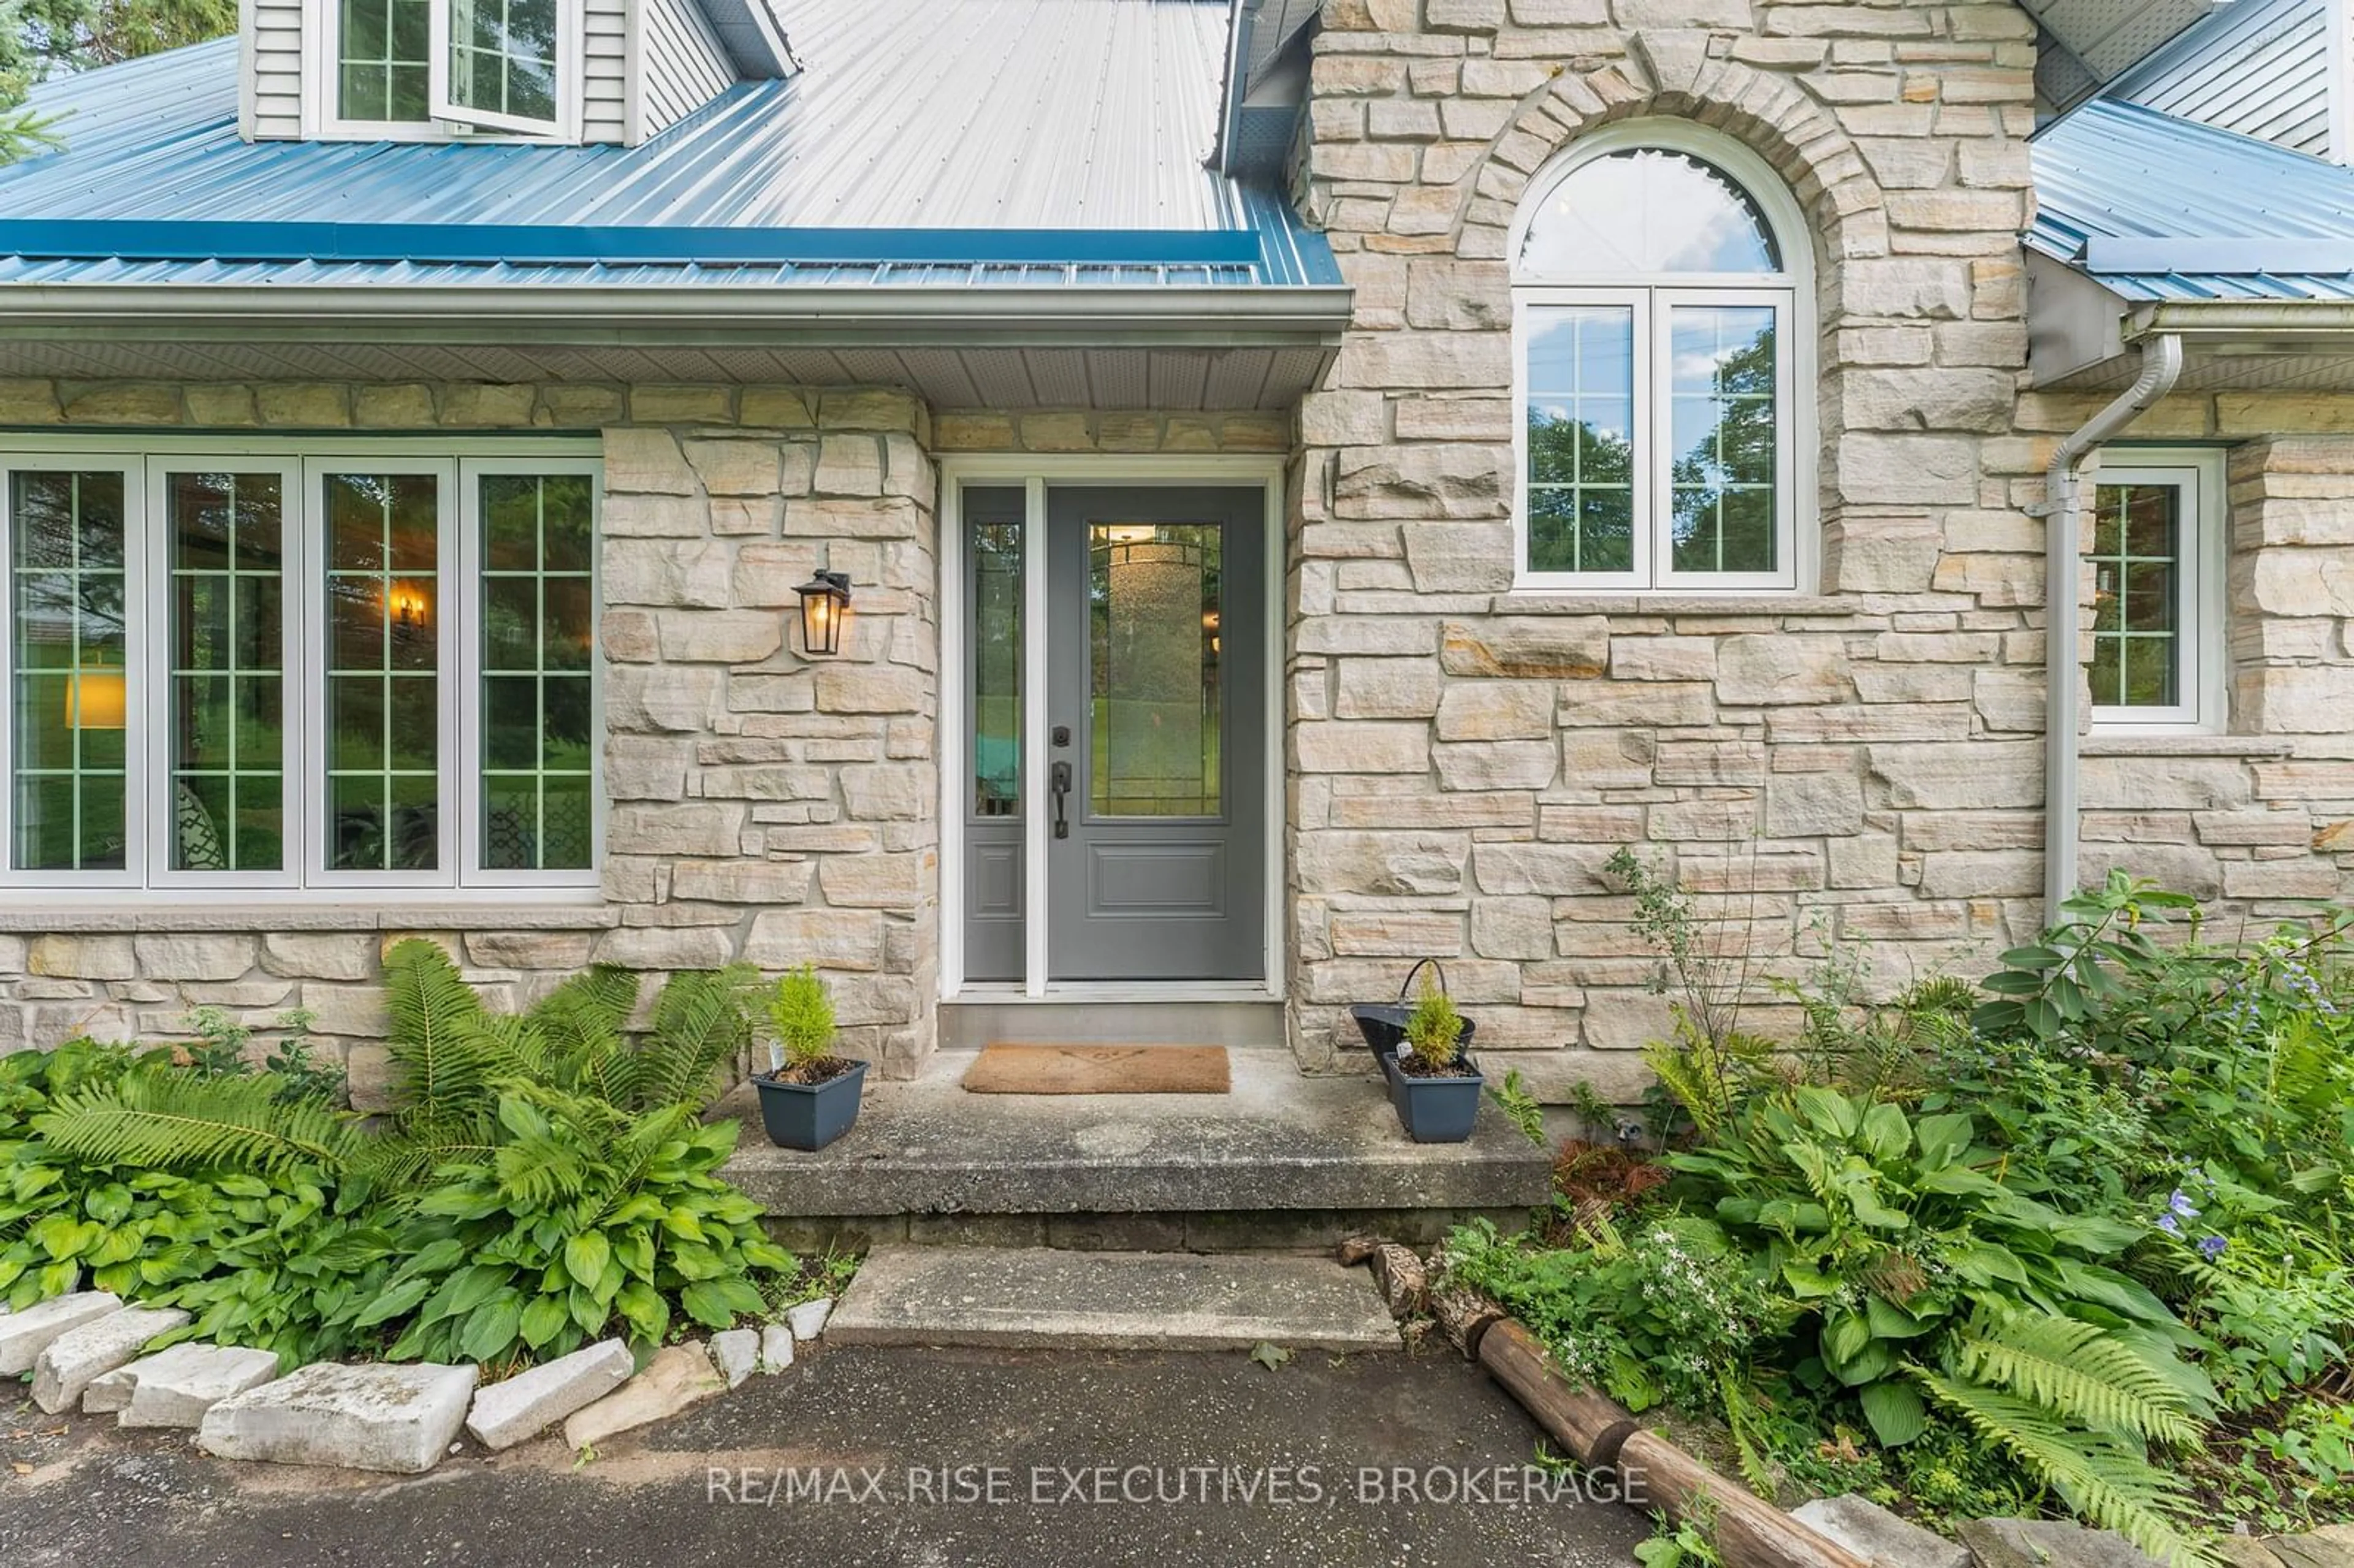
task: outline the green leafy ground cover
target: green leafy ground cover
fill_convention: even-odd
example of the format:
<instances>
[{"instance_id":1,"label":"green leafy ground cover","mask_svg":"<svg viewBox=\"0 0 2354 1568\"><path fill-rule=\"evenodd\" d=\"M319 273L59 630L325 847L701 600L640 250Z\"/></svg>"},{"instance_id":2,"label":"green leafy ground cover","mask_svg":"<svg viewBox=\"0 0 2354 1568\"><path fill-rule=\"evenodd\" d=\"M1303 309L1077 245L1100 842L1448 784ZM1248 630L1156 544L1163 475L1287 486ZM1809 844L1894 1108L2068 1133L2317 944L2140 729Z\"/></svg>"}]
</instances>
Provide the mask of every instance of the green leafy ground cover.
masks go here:
<instances>
[{"instance_id":1,"label":"green leafy ground cover","mask_svg":"<svg viewBox=\"0 0 2354 1568\"><path fill-rule=\"evenodd\" d=\"M1469 1226L1448 1243L1451 1275L1498 1298L1543 1339L1565 1371L1637 1408L1719 1422L1734 1462L1768 1495L1860 1489L1931 1519L2043 1510L2117 1529L2163 1559L2199 1558L2219 1522L2277 1531L2354 1513L2354 1408L2347 1404L2354 1238L2354 1004L2344 919L2286 928L2259 941L2211 942L2190 900L2118 877L2066 905L2060 926L1976 987L1935 980L1872 1005L1863 962L1836 952L1812 984L1780 987L1806 1021L1795 1043L1746 1035L1731 993L1747 986L1691 902L1625 854L1616 863L1677 998L1678 1036L1649 1052L1664 1087L1621 1149L1570 1148L1555 1211L1522 1235Z\"/></svg>"},{"instance_id":2,"label":"green leafy ground cover","mask_svg":"<svg viewBox=\"0 0 2354 1568\"><path fill-rule=\"evenodd\" d=\"M623 1335L642 1353L690 1329L719 1330L839 1287L842 1260L798 1261L762 1235L758 1206L716 1175L737 1139L737 1124L699 1117L749 1041L765 990L749 969L675 974L659 994L642 1038L625 1033L641 996L635 974L588 969L519 1016L491 1013L432 943L405 941L386 959L395 1110L373 1118L335 1108L336 1076L313 1066L297 1036L254 1070L215 1020L207 1044L179 1052L86 1043L0 1058L0 1295L15 1307L73 1289L96 1288L190 1310L194 1321L170 1337L273 1349L287 1366L319 1358L472 1361L496 1368L551 1358L608 1335Z\"/></svg>"}]
</instances>

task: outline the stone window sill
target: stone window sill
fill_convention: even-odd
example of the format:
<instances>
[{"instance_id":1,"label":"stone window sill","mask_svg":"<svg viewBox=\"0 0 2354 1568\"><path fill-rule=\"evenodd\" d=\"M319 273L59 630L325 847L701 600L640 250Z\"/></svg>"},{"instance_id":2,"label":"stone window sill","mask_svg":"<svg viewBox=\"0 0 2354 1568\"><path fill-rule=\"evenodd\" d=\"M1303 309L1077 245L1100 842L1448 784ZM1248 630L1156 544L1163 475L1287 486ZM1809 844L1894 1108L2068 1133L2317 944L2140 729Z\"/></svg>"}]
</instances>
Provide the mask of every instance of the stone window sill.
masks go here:
<instances>
[{"instance_id":1,"label":"stone window sill","mask_svg":"<svg viewBox=\"0 0 2354 1568\"><path fill-rule=\"evenodd\" d=\"M2151 758L2239 757L2265 758L2288 756L2294 749L2292 742L2275 737L2182 733L2103 734L2095 731L2083 738L2078 750L2083 757Z\"/></svg>"},{"instance_id":2,"label":"stone window sill","mask_svg":"<svg viewBox=\"0 0 2354 1568\"><path fill-rule=\"evenodd\" d=\"M535 931L608 928L619 924L619 911L603 903L559 902L488 905L451 904L412 907L366 907L296 904L173 904L152 900L140 903L59 902L0 909L0 933L56 934L241 932L271 933L401 931Z\"/></svg>"},{"instance_id":3,"label":"stone window sill","mask_svg":"<svg viewBox=\"0 0 2354 1568\"><path fill-rule=\"evenodd\" d=\"M1710 615L1761 617L1850 615L1863 612L1853 598L1789 593L1767 593L1728 595L1598 594L1529 590L1495 595L1492 607L1495 613L1579 615Z\"/></svg>"}]
</instances>

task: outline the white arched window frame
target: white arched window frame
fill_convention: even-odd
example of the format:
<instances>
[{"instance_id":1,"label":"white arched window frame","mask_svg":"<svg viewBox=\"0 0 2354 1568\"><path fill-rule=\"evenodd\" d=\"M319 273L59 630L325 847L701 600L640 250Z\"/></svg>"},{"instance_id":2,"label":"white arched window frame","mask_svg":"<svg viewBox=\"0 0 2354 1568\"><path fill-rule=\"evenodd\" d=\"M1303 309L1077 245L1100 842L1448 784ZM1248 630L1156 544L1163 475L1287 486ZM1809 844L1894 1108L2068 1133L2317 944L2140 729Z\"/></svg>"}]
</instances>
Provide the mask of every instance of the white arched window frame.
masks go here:
<instances>
[{"instance_id":1,"label":"white arched window frame","mask_svg":"<svg viewBox=\"0 0 2354 1568\"><path fill-rule=\"evenodd\" d=\"M1516 585L1529 589L1679 593L1751 593L1798 589L1816 581L1816 343L1814 251L1804 212L1771 164L1736 141L1689 122L1647 119L1584 136L1534 180L1511 230L1514 376ZM1672 350L1680 313L1722 308L1771 310L1775 324L1772 559L1766 569L1711 569L1676 561L1675 379ZM1722 272L1544 268L1525 258L1531 233L1561 186L1596 162L1646 151L1680 154L1707 165L1749 197L1773 245L1779 269ZM1532 343L1572 316L1631 325L1631 559L1563 561L1557 544L1532 548L1532 501L1543 491L1557 502L1559 486L1532 481L1530 412L1553 388L1532 387Z\"/></svg>"}]
</instances>

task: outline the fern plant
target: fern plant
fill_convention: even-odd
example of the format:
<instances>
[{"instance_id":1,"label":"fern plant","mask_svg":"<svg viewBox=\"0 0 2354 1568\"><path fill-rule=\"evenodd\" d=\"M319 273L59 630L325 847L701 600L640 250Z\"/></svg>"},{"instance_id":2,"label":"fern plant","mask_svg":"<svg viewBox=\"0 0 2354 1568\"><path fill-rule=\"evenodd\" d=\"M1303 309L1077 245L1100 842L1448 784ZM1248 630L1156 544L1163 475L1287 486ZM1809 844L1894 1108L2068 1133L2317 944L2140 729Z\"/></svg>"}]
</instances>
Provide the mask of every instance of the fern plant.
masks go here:
<instances>
[{"instance_id":1,"label":"fern plant","mask_svg":"<svg viewBox=\"0 0 2354 1568\"><path fill-rule=\"evenodd\" d=\"M1935 1404L2002 1450L2061 1497L2072 1510L2100 1527L2115 1531L2154 1558L2179 1564L2205 1561L2206 1553L2177 1522L2190 1492L2179 1474L2150 1462L2151 1443L2194 1447L2200 1436L2189 1402L2176 1382L2124 1339L2096 1325L2045 1314L2015 1314L1974 1323L1947 1345L1941 1370L1911 1363L1904 1370Z\"/></svg>"},{"instance_id":2,"label":"fern plant","mask_svg":"<svg viewBox=\"0 0 2354 1568\"><path fill-rule=\"evenodd\" d=\"M643 1041L626 1033L640 994L636 976L602 967L572 978L524 1014L492 1014L439 947L417 939L398 944L385 960L394 1107L376 1119L332 1109L269 1072L209 1076L158 1060L122 1061L47 1097L30 1118L40 1158L22 1170L124 1171L126 1216L141 1182L221 1196L228 1212L153 1231L160 1250L118 1254L105 1243L104 1213L58 1212L42 1237L51 1266L30 1272L0 1245L0 1289L50 1295L80 1279L84 1242L98 1277L141 1285L143 1297L196 1313L187 1334L261 1345L297 1359L384 1345L386 1355L497 1360L573 1348L617 1320L642 1344L659 1340L676 1308L712 1328L761 1309L759 1280L794 1266L758 1229L758 1208L713 1174L734 1146L735 1123L699 1124L722 1067L749 1043L757 974L748 967L674 975L656 1000ZM32 1200L52 1177L19 1175L10 1185ZM8 1244L11 1205L0 1202L0 1244Z\"/></svg>"}]
</instances>

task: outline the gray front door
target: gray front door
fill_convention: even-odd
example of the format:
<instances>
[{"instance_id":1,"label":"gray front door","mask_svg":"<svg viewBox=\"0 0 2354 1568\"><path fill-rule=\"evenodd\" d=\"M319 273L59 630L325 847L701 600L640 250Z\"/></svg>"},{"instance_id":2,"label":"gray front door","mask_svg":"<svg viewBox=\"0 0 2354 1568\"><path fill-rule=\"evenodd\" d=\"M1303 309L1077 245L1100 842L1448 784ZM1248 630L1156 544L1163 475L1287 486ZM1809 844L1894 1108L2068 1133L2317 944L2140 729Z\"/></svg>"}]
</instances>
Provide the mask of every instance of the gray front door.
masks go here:
<instances>
[{"instance_id":1,"label":"gray front door","mask_svg":"<svg viewBox=\"0 0 2354 1568\"><path fill-rule=\"evenodd\" d=\"M1253 487L1052 487L1047 502L1048 979L1061 980L1263 979L1264 974L1266 634L1263 491Z\"/></svg>"}]
</instances>

